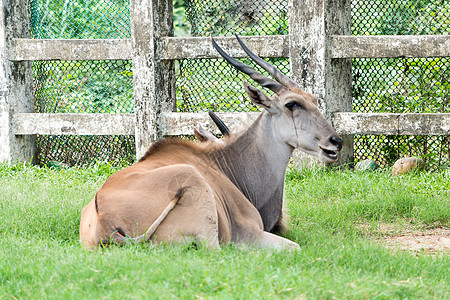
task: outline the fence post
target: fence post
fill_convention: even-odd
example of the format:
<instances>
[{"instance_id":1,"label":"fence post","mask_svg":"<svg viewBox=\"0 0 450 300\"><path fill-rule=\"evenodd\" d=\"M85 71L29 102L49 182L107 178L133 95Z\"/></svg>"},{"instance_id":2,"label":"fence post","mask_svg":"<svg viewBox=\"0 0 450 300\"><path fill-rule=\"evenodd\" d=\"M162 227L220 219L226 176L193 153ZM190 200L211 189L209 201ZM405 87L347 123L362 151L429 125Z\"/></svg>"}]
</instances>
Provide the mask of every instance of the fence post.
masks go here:
<instances>
[{"instance_id":1,"label":"fence post","mask_svg":"<svg viewBox=\"0 0 450 300\"><path fill-rule=\"evenodd\" d=\"M161 37L173 36L173 19L172 0L131 0L131 30L133 50L133 77L136 127L135 129L136 155L138 160L145 153L150 144L162 136L162 129L160 125L160 117L163 112L173 111L175 104L175 74L173 61L167 60L156 60L156 54L159 49L159 42Z\"/></svg>"},{"instance_id":2,"label":"fence post","mask_svg":"<svg viewBox=\"0 0 450 300\"><path fill-rule=\"evenodd\" d=\"M328 37L332 35L350 35L350 15L351 11L350 0L289 0L288 8L289 14L290 58L292 78L297 82L307 91L315 95L319 101L319 107L330 122L334 112L352 112L352 96L351 59L331 59ZM339 164L353 163L353 135L343 136L344 146L340 154Z\"/></svg>"},{"instance_id":3,"label":"fence post","mask_svg":"<svg viewBox=\"0 0 450 300\"><path fill-rule=\"evenodd\" d=\"M33 162L36 152L36 137L31 135L14 135L14 128L15 114L22 113L34 112L33 81L32 67L31 62L27 62L9 61L7 52L11 51L14 38L30 38L30 27L28 11L28 1L18 0L5 0L0 3L0 161L14 162L18 161Z\"/></svg>"}]
</instances>

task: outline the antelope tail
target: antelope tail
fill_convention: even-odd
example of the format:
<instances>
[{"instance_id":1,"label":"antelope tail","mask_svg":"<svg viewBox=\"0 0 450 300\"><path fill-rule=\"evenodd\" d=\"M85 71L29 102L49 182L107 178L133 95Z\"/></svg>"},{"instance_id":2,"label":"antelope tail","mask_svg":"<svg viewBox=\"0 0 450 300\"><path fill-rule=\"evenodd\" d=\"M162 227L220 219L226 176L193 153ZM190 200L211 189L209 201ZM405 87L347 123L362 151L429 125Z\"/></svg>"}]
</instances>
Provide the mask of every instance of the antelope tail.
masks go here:
<instances>
[{"instance_id":1,"label":"antelope tail","mask_svg":"<svg viewBox=\"0 0 450 300\"><path fill-rule=\"evenodd\" d=\"M124 244L128 242L139 243L145 240L146 241L151 238L158 227L167 216L172 209L173 209L189 187L190 186L184 187L179 189L173 198L166 207L160 215L152 224L147 230L146 233L134 238L130 238L123 235L118 231L114 232L112 236L112 241L119 244Z\"/></svg>"}]
</instances>

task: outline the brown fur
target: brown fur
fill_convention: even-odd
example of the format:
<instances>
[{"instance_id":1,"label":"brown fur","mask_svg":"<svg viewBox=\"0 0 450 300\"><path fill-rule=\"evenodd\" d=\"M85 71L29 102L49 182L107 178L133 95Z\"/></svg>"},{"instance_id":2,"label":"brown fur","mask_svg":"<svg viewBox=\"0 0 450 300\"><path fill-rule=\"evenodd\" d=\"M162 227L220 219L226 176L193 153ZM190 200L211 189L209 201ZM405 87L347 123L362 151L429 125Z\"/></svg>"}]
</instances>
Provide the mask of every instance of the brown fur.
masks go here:
<instances>
[{"instance_id":1,"label":"brown fur","mask_svg":"<svg viewBox=\"0 0 450 300\"><path fill-rule=\"evenodd\" d=\"M112 239L121 243L125 239L115 234L120 230L121 235L133 237L141 235L143 229L149 228L161 213L160 204L149 205L153 198L143 199L135 204L126 204L120 195L125 194L127 198L135 199L135 195L146 195L146 190L159 194L168 189L146 179L146 172L155 173L148 178L162 180L166 177L174 182L169 185L169 190L178 190L185 185L193 186L193 193L188 190L181 200L179 209L177 205L156 230L152 241L179 242L192 239L205 240L209 248L219 248L219 243L254 243L252 236L261 235L263 226L259 213L255 208L229 180L220 171L211 158L215 154L224 148L214 143L199 144L189 141L177 139L164 139L153 144L144 156L136 164L114 174L108 179L93 199L93 205L89 204L83 209L80 227L80 237L86 247L91 247ZM185 202L192 202L194 210L185 208L180 210ZM182 228L190 221L195 227ZM140 211L145 211L148 216L142 219ZM128 215L135 210L137 215ZM157 214L151 217L152 211ZM180 179L174 181L172 177ZM151 187L144 187L150 183ZM91 214L90 207L94 210ZM203 185L205 190L201 190Z\"/></svg>"},{"instance_id":2,"label":"brown fur","mask_svg":"<svg viewBox=\"0 0 450 300\"><path fill-rule=\"evenodd\" d=\"M213 45L229 63L248 75L262 85L273 89L275 95L268 97L260 90L244 82L244 88L254 104L261 106L264 110L250 127L240 135L221 143L208 142L201 144L181 140L167 139L155 142L137 163L110 176L90 203L83 209L80 224L80 238L86 247L93 247L120 231L121 236L139 237L158 220L165 216L151 238L154 242L181 243L192 240L201 241L209 248L220 248L220 244L234 243L238 245L251 245L261 247L299 249L297 244L269 232L283 230L282 212L284 183L286 168L293 150L297 148L328 163L336 161L338 152L342 147L342 140L318 109L314 96L299 89L297 84L251 52L238 40L246 53L258 64L269 72L280 84L262 75L251 68L229 56L213 41ZM189 186L176 206L166 215L168 205L180 189Z\"/></svg>"}]
</instances>

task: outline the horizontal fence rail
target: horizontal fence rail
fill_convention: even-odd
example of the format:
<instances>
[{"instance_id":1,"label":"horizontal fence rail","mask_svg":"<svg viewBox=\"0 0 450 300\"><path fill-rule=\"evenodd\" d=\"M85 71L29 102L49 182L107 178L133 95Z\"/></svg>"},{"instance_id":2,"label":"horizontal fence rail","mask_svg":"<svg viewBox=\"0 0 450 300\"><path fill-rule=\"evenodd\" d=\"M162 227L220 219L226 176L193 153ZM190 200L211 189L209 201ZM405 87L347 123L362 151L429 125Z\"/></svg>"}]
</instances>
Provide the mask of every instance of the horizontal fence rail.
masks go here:
<instances>
[{"instance_id":1,"label":"horizontal fence rail","mask_svg":"<svg viewBox=\"0 0 450 300\"><path fill-rule=\"evenodd\" d=\"M330 36L331 57L336 58L379 58L412 57L446 57L450 56L450 35L430 35L426 36L416 35L400 35L395 36Z\"/></svg>"},{"instance_id":2,"label":"horizontal fence rail","mask_svg":"<svg viewBox=\"0 0 450 300\"><path fill-rule=\"evenodd\" d=\"M135 120L133 114L104 114L82 113L18 113L14 119L14 133L17 135L30 135L34 134L47 135L134 135L135 129Z\"/></svg>"},{"instance_id":3,"label":"horizontal fence rail","mask_svg":"<svg viewBox=\"0 0 450 300\"><path fill-rule=\"evenodd\" d=\"M158 53L158 58L163 60L180 59L211 58L222 58L212 46L210 37L191 37L187 38L167 37L162 39L160 47L162 51ZM240 37L247 46L256 54L261 57L289 57L289 36L285 35L273 35L271 36L244 36ZM214 37L218 44L230 55L237 58L249 57L240 47L235 37Z\"/></svg>"},{"instance_id":4,"label":"horizontal fence rail","mask_svg":"<svg viewBox=\"0 0 450 300\"><path fill-rule=\"evenodd\" d=\"M101 114L81 113L77 114L61 113L50 114L44 113L19 113L15 119L15 134L20 135L44 134L49 135L134 135L135 122L133 114ZM368 134L407 135L450 135L450 113L403 113L348 113L341 112L332 114L334 126L339 134ZM161 120L162 131L165 136L193 135L193 128L199 125L216 134L221 134L207 113L163 113ZM235 133L240 131L243 127L256 119L259 113L255 112L242 113L216 113L229 126L231 131Z\"/></svg>"},{"instance_id":5,"label":"horizontal fence rail","mask_svg":"<svg viewBox=\"0 0 450 300\"><path fill-rule=\"evenodd\" d=\"M196 128L199 124L205 129L216 134L220 134L220 133L216 126L207 113L165 113L162 118L162 127L165 136L193 135L193 128ZM259 114L258 112L242 112L238 113L216 113L228 126L233 134L242 130L244 126L255 120Z\"/></svg>"},{"instance_id":6,"label":"horizontal fence rail","mask_svg":"<svg viewBox=\"0 0 450 300\"><path fill-rule=\"evenodd\" d=\"M14 132L17 135L32 135L36 134L47 135L133 135L135 128L135 119L133 114L104 114L82 113L21 113L16 115L15 121ZM215 134L221 134L207 113L203 113L163 113L161 124L164 136L194 135L193 128L199 125ZM237 132L246 124L256 119L259 113L217 113L224 122L228 124L232 132Z\"/></svg>"},{"instance_id":7,"label":"horizontal fence rail","mask_svg":"<svg viewBox=\"0 0 450 300\"><path fill-rule=\"evenodd\" d=\"M450 57L450 35L437 35L435 36L331 36L328 41L332 58L373 58L396 57ZM9 59L15 61L44 60L128 60L132 59L132 49L131 40L127 39L50 40L26 39L14 39L13 50L9 55ZM163 37L158 45L157 59L164 60L205 58L220 58L220 56L211 45L211 39L207 37ZM251 36L242 38L243 42L258 55L262 57L289 57L289 36ZM248 56L239 46L234 37L214 37L217 41L231 56L239 58Z\"/></svg>"},{"instance_id":8,"label":"horizontal fence rail","mask_svg":"<svg viewBox=\"0 0 450 300\"><path fill-rule=\"evenodd\" d=\"M344 113L334 113L333 117L336 130L341 134L358 134L381 135L450 135L450 113Z\"/></svg>"},{"instance_id":9,"label":"horizontal fence rail","mask_svg":"<svg viewBox=\"0 0 450 300\"><path fill-rule=\"evenodd\" d=\"M9 59L15 61L46 60L132 60L132 49L131 40L125 39L69 39L65 40L57 39L52 40L46 39L15 39L13 43L13 50L9 55Z\"/></svg>"},{"instance_id":10,"label":"horizontal fence rail","mask_svg":"<svg viewBox=\"0 0 450 300\"><path fill-rule=\"evenodd\" d=\"M15 39L13 45L13 50L9 55L9 59L15 61L46 60L127 60L132 59L132 44L130 39L72 39L68 40L56 39L52 40L26 39ZM168 37L163 37L158 45L157 58L161 60L187 59L198 58L219 58L221 57L211 45L211 38L207 37L190 37L186 38ZM242 37L242 40L257 54L262 57L289 57L289 40L288 36L259 36L255 37ZM244 51L239 47L238 43L234 37L214 37L219 44L224 45L224 49L230 53L233 57L247 57Z\"/></svg>"}]
</instances>

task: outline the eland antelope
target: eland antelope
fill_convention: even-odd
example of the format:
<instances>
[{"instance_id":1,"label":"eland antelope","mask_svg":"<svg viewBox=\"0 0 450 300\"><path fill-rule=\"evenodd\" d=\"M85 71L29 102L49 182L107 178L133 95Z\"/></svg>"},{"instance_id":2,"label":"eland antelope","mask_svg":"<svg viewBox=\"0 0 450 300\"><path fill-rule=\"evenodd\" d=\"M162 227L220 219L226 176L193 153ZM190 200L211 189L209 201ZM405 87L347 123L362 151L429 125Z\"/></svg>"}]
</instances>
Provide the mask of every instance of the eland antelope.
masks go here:
<instances>
[{"instance_id":1,"label":"eland antelope","mask_svg":"<svg viewBox=\"0 0 450 300\"><path fill-rule=\"evenodd\" d=\"M212 38L213 45L226 61L240 71L246 74L261 86L271 90L275 93L271 98L255 87L244 81L244 88L251 101L264 109L257 118L242 134L224 138L224 144L214 142L198 143L177 139L164 139L153 143L144 156L135 164L117 172L108 178L89 204L82 210L80 228L80 239L87 248L105 243L125 243L129 241L151 241L166 243L181 243L192 240L201 242L210 249L218 249L223 244L249 245L253 247L299 249L297 243L274 234L282 230L282 204L286 167L295 148L315 156L327 164L336 161L343 141L318 109L316 97L299 88L297 84L274 67L251 52L237 36L241 48L276 80L271 79L226 54Z\"/></svg>"}]
</instances>

